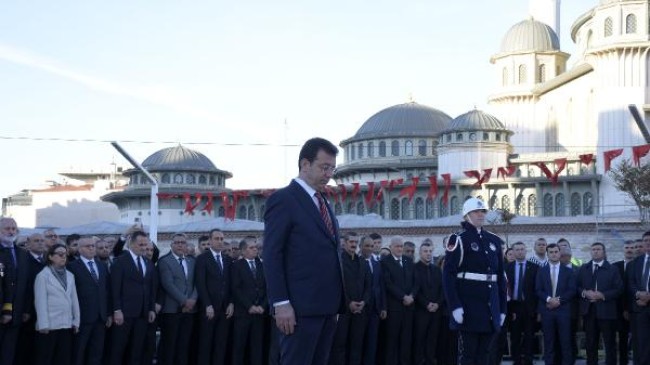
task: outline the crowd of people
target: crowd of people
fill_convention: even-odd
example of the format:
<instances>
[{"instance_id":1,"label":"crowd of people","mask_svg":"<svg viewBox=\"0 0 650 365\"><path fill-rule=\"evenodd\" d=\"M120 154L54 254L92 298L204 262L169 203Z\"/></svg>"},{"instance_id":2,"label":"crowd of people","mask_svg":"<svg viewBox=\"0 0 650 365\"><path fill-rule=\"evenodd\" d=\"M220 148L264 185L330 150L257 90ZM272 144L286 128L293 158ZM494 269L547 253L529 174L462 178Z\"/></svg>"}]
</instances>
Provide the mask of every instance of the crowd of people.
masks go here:
<instances>
[{"instance_id":1,"label":"crowd of people","mask_svg":"<svg viewBox=\"0 0 650 365\"><path fill-rule=\"evenodd\" d=\"M170 251L162 254L140 227L134 226L121 237L93 237L70 235L63 242L52 229L19 239L15 220L3 217L0 221L0 267L2 315L0 319L0 364L275 364L279 363L278 336L267 297L261 239L251 236L230 244L217 228L193 244L184 233L173 234ZM597 364L599 341L602 337L606 364L627 364L630 350L635 364L648 364L650 318L648 282L650 235L647 231L640 240L624 242L624 260L609 263L604 243L591 244L591 260L583 264L573 257L568 240L551 243L542 238L533 243L531 256L524 241L505 247L503 258L507 292L507 316L494 343L489 344L490 363L498 364L507 353L515 364L532 364L535 352L542 351L546 364L573 364L579 351L575 333L584 331L587 364ZM364 236L349 231L341 238L341 266L346 310L338 316L329 364L456 364L458 360L458 331L450 328L456 314L449 306L443 275L446 256L434 257L435 243L429 238L417 245L398 236L385 240L377 233ZM543 334L543 351L537 341L537 333ZM447 256L453 252L446 242Z\"/></svg>"}]
</instances>

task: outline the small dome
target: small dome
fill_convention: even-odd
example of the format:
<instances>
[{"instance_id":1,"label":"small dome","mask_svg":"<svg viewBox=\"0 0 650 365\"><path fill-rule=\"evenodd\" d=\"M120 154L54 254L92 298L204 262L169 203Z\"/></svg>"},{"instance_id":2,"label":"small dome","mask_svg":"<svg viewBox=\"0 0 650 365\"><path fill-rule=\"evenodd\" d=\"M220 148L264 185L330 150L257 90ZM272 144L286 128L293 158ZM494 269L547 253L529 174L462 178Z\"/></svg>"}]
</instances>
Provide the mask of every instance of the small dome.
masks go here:
<instances>
[{"instance_id":1,"label":"small dome","mask_svg":"<svg viewBox=\"0 0 650 365\"><path fill-rule=\"evenodd\" d=\"M186 171L209 172L220 172L212 162L211 160L201 153L179 145L177 146L163 149L156 152L143 161L142 166L149 171Z\"/></svg>"},{"instance_id":2,"label":"small dome","mask_svg":"<svg viewBox=\"0 0 650 365\"><path fill-rule=\"evenodd\" d=\"M560 43L557 35L553 29L546 24L531 18L520 22L511 27L502 40L500 53L542 52L553 51L560 50Z\"/></svg>"},{"instance_id":3,"label":"small dome","mask_svg":"<svg viewBox=\"0 0 650 365\"><path fill-rule=\"evenodd\" d=\"M396 105L382 110L372 116L362 125L354 136L343 143L346 143L361 140L391 137L434 136L447 127L452 118L448 115L440 110L413 102Z\"/></svg>"},{"instance_id":4,"label":"small dome","mask_svg":"<svg viewBox=\"0 0 650 365\"><path fill-rule=\"evenodd\" d=\"M483 131L503 131L510 132L501 121L500 121L495 117L487 113L475 109L459 116L451 121L449 127L442 132L461 131L474 131L478 130Z\"/></svg>"}]
</instances>

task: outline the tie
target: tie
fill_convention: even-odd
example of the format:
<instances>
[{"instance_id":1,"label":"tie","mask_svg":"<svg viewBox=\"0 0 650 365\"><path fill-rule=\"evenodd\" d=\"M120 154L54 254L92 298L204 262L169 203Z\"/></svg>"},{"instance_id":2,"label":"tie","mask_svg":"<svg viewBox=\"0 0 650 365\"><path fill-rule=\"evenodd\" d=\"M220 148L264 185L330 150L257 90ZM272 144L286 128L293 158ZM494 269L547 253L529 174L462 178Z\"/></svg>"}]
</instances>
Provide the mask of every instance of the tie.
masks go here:
<instances>
[{"instance_id":1,"label":"tie","mask_svg":"<svg viewBox=\"0 0 650 365\"><path fill-rule=\"evenodd\" d=\"M90 260L92 261L88 261L88 265L91 276L95 282L98 282L99 280L98 275L94 267L94 261Z\"/></svg>"},{"instance_id":2,"label":"tie","mask_svg":"<svg viewBox=\"0 0 650 365\"><path fill-rule=\"evenodd\" d=\"M321 216L327 228L329 233L334 236L334 230L332 221L323 198L322 195L317 192L315 195L317 197L319 204L319 208Z\"/></svg>"},{"instance_id":3,"label":"tie","mask_svg":"<svg viewBox=\"0 0 650 365\"><path fill-rule=\"evenodd\" d=\"M650 273L650 260L647 254L646 257L642 278L642 282L643 282L645 287L645 291L649 291L648 284Z\"/></svg>"},{"instance_id":4,"label":"tie","mask_svg":"<svg viewBox=\"0 0 650 365\"><path fill-rule=\"evenodd\" d=\"M249 265L252 272L255 278L257 278L257 272L255 263L252 259L250 262L249 260Z\"/></svg>"},{"instance_id":5,"label":"tie","mask_svg":"<svg viewBox=\"0 0 650 365\"><path fill-rule=\"evenodd\" d=\"M552 296L553 298L556 297L556 287L557 283L556 282L557 280L556 275L557 265L551 265L552 271L551 276L552 292Z\"/></svg>"},{"instance_id":6,"label":"tie","mask_svg":"<svg viewBox=\"0 0 650 365\"><path fill-rule=\"evenodd\" d=\"M594 290L598 291L597 278L597 273L599 269L600 265L596 264L594 264L594 267L592 275L592 280L594 284Z\"/></svg>"},{"instance_id":7,"label":"tie","mask_svg":"<svg viewBox=\"0 0 650 365\"><path fill-rule=\"evenodd\" d=\"M517 288L516 292L516 296L515 300L523 300L523 285L522 283L524 279L524 266L522 262L518 263L519 267L518 274Z\"/></svg>"},{"instance_id":8,"label":"tie","mask_svg":"<svg viewBox=\"0 0 650 365\"><path fill-rule=\"evenodd\" d=\"M367 259L367 260L369 267L370 272L371 274L375 273L373 271L373 267L371 259Z\"/></svg>"},{"instance_id":9,"label":"tie","mask_svg":"<svg viewBox=\"0 0 650 365\"><path fill-rule=\"evenodd\" d=\"M8 248L11 252L12 256L12 261L14 268L17 268L17 262L15 250L15 246L12 246Z\"/></svg>"},{"instance_id":10,"label":"tie","mask_svg":"<svg viewBox=\"0 0 650 365\"><path fill-rule=\"evenodd\" d=\"M43 256L41 255L42 256L38 256L37 261L42 264L44 263Z\"/></svg>"},{"instance_id":11,"label":"tie","mask_svg":"<svg viewBox=\"0 0 650 365\"><path fill-rule=\"evenodd\" d=\"M223 273L223 265L221 260L221 256L220 254L216 254L215 257L218 267L220 271L220 273Z\"/></svg>"},{"instance_id":12,"label":"tie","mask_svg":"<svg viewBox=\"0 0 650 365\"><path fill-rule=\"evenodd\" d=\"M140 255L139 257L138 255L137 260L138 269L142 277L144 277L144 271L141 260Z\"/></svg>"},{"instance_id":13,"label":"tie","mask_svg":"<svg viewBox=\"0 0 650 365\"><path fill-rule=\"evenodd\" d=\"M183 262L184 258L183 257L179 257L178 259L180 267L185 276L187 275L185 271L185 266L184 268Z\"/></svg>"},{"instance_id":14,"label":"tie","mask_svg":"<svg viewBox=\"0 0 650 365\"><path fill-rule=\"evenodd\" d=\"M403 267L403 261L401 257L399 260L398 258L398 260L400 267Z\"/></svg>"}]
</instances>

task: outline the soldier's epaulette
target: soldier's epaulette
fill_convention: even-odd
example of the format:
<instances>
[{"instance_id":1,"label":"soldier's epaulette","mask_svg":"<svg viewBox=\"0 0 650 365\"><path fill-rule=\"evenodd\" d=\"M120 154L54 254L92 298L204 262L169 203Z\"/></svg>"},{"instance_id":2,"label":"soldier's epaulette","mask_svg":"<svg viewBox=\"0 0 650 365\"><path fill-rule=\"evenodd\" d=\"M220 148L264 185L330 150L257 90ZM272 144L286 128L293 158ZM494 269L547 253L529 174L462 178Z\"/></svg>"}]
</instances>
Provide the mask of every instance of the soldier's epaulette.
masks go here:
<instances>
[{"instance_id":1,"label":"soldier's epaulette","mask_svg":"<svg viewBox=\"0 0 650 365\"><path fill-rule=\"evenodd\" d=\"M8 303L4 303L2 307L2 311L5 312L11 312L13 309L13 303L9 302Z\"/></svg>"}]
</instances>

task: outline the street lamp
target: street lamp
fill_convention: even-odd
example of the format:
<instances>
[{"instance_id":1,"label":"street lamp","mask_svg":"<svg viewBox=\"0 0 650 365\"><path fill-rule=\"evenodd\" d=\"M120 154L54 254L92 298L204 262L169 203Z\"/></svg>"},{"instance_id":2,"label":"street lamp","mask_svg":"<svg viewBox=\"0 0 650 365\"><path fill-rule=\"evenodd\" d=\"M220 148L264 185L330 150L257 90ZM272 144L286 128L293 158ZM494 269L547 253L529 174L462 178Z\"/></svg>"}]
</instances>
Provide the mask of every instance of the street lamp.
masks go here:
<instances>
[{"instance_id":1,"label":"street lamp","mask_svg":"<svg viewBox=\"0 0 650 365\"><path fill-rule=\"evenodd\" d=\"M158 218L158 183L154 176L149 173L144 167L131 156L114 140L111 144L132 166L144 174L148 179L151 184L150 207L150 212L149 233L151 241L157 242Z\"/></svg>"}]
</instances>

